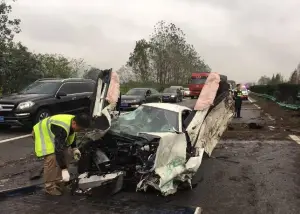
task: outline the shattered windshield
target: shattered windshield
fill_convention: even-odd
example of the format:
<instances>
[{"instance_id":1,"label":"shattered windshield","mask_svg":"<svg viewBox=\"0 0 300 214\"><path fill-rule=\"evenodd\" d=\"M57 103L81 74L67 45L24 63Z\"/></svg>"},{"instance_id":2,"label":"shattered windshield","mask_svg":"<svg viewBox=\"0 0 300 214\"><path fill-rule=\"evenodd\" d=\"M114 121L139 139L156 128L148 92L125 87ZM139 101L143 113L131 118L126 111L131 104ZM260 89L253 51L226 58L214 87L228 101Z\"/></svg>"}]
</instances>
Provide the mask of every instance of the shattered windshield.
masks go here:
<instances>
[{"instance_id":1,"label":"shattered windshield","mask_svg":"<svg viewBox=\"0 0 300 214\"><path fill-rule=\"evenodd\" d=\"M112 121L112 125L110 130L113 132L130 134L131 135L138 136L139 133L144 132L174 132L175 130L179 130L178 113L168 110L158 108L149 106L141 106L133 111L119 116L116 120Z\"/></svg>"}]
</instances>

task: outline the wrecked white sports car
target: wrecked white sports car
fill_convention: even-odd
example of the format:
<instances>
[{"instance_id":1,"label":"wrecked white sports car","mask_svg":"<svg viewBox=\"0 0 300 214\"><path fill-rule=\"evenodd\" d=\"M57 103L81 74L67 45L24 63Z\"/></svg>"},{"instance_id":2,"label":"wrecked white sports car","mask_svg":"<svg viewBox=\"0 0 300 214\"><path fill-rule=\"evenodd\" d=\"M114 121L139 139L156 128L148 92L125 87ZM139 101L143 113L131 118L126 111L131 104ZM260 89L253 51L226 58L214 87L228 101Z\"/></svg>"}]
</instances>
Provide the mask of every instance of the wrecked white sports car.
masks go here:
<instances>
[{"instance_id":1,"label":"wrecked white sports car","mask_svg":"<svg viewBox=\"0 0 300 214\"><path fill-rule=\"evenodd\" d=\"M82 157L78 164L78 171L79 175L76 188L79 192L86 193L112 180L122 179L121 185L128 183L134 183L137 191L146 191L149 187L160 191L163 196L174 194L181 185L192 187L191 182L194 175L200 167L204 152L210 156L234 114L233 107L233 101L229 93L229 85L225 82L220 81L220 76L216 73L211 73L207 79L206 83L193 109L175 104L157 103L144 104L132 112L115 116L111 114L116 109L119 95L119 82L117 74L108 69L100 73L94 96L94 101L92 107L93 125L87 132L80 145Z\"/></svg>"}]
</instances>

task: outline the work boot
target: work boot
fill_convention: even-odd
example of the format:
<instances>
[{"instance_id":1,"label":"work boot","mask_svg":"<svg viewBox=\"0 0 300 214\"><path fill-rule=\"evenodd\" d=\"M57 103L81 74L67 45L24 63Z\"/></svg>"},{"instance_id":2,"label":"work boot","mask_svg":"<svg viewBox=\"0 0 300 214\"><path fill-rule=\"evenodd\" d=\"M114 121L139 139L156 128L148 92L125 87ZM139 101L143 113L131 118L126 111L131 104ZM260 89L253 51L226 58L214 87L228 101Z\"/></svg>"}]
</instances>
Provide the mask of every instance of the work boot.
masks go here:
<instances>
[{"instance_id":1,"label":"work boot","mask_svg":"<svg viewBox=\"0 0 300 214\"><path fill-rule=\"evenodd\" d=\"M61 196L62 194L62 193L59 189L55 188L48 190L47 189L45 190L47 194L54 196Z\"/></svg>"}]
</instances>

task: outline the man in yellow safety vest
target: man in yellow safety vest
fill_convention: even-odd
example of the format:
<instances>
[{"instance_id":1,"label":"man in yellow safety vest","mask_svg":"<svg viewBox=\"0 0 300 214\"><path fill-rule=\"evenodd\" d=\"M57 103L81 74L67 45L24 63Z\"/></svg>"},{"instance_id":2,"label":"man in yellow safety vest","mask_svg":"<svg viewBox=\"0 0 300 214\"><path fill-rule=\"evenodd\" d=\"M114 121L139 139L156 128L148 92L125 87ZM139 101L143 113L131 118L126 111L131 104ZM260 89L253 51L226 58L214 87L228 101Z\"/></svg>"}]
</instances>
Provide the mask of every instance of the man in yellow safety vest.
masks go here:
<instances>
[{"instance_id":1,"label":"man in yellow safety vest","mask_svg":"<svg viewBox=\"0 0 300 214\"><path fill-rule=\"evenodd\" d=\"M68 156L68 148L71 147L73 152L74 158L75 160L79 160L81 156L80 151L76 147L76 132L80 131L81 129L88 128L90 123L90 119L88 115L84 114L80 114L75 116L67 114L60 114L49 117L42 120L33 127L33 137L35 144L35 153L37 157L44 157L44 170L45 190L47 194L54 195L62 195L63 192L62 187L64 182L68 182L70 178L70 175L68 171Z\"/></svg>"}]
</instances>

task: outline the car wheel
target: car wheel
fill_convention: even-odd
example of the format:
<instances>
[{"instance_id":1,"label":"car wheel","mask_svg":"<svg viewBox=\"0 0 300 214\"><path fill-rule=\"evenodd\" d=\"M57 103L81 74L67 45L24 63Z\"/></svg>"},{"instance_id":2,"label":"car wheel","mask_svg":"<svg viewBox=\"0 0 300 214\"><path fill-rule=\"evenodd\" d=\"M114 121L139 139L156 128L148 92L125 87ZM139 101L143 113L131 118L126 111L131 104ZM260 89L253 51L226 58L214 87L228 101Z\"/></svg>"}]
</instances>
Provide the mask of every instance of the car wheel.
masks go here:
<instances>
[{"instance_id":1,"label":"car wheel","mask_svg":"<svg viewBox=\"0 0 300 214\"><path fill-rule=\"evenodd\" d=\"M40 109L37 113L35 118L34 125L36 124L47 117L51 116L51 112L47 109Z\"/></svg>"}]
</instances>

